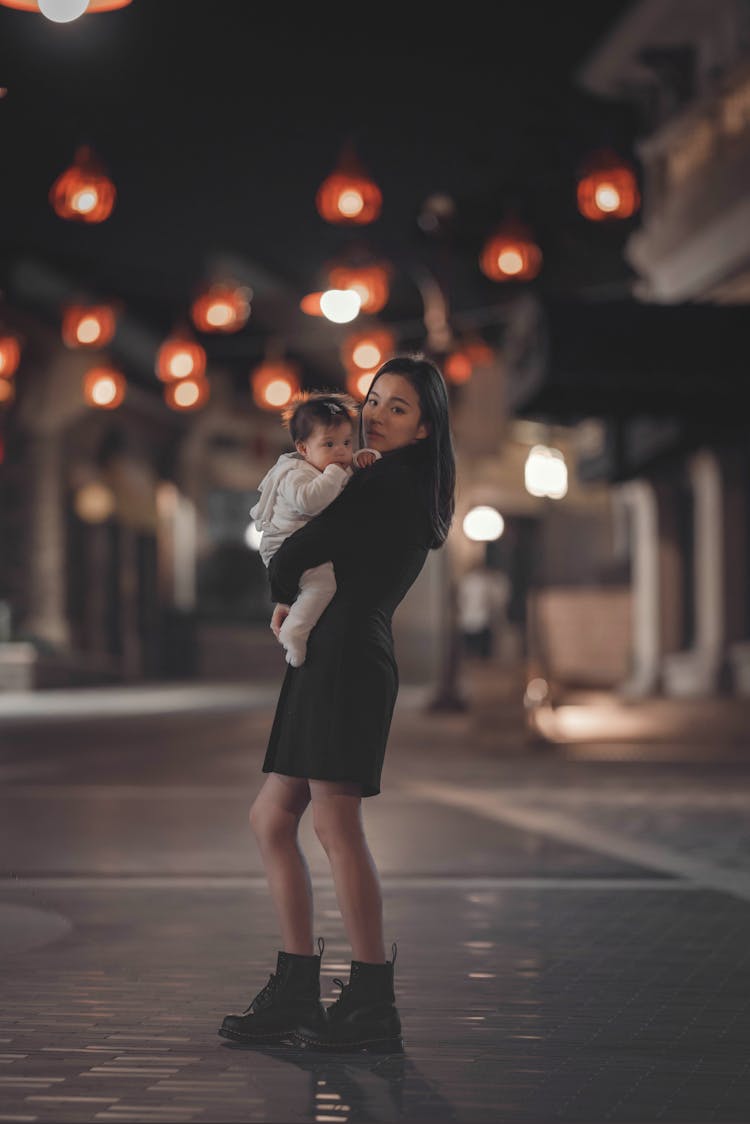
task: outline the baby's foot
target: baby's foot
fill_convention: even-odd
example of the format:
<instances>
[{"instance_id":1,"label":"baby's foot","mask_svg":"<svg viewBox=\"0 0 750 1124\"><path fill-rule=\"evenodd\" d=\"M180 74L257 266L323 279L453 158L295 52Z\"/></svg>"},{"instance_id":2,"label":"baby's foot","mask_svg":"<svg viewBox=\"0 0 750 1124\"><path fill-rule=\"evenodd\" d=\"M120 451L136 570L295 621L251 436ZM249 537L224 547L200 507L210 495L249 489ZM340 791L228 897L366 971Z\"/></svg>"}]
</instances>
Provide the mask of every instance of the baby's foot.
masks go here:
<instances>
[{"instance_id":1,"label":"baby's foot","mask_svg":"<svg viewBox=\"0 0 750 1124\"><path fill-rule=\"evenodd\" d=\"M279 631L279 639L286 651L286 662L295 667L299 667L304 663L306 655L306 638L299 637L299 630L295 629L294 623L288 616L282 624Z\"/></svg>"},{"instance_id":2,"label":"baby's foot","mask_svg":"<svg viewBox=\"0 0 750 1124\"><path fill-rule=\"evenodd\" d=\"M304 663L306 655L306 649L295 645L288 645L285 650L285 658L287 663L296 668L300 666Z\"/></svg>"}]
</instances>

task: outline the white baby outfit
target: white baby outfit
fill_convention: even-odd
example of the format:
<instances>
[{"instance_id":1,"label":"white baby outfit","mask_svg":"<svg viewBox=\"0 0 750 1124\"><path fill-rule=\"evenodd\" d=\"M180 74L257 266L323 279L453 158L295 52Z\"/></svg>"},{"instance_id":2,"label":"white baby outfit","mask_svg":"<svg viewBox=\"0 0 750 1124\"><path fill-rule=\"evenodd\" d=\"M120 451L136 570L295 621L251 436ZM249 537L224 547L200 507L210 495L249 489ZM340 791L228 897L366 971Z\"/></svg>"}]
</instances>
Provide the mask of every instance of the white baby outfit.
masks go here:
<instances>
[{"instance_id":1,"label":"white baby outfit","mask_svg":"<svg viewBox=\"0 0 750 1124\"><path fill-rule=\"evenodd\" d=\"M327 507L340 493L353 475L353 468L329 464L322 472L308 462L297 451L281 455L259 484L260 500L249 510L257 530L262 532L259 550L262 561L267 566L276 550L287 537ZM296 668L304 662L309 634L336 592L336 583L333 563L328 562L302 572L299 591L280 629L279 637L286 650L286 661ZM366 450L360 449L352 457L356 465L360 453ZM381 454L375 450L367 450L379 458Z\"/></svg>"}]
</instances>

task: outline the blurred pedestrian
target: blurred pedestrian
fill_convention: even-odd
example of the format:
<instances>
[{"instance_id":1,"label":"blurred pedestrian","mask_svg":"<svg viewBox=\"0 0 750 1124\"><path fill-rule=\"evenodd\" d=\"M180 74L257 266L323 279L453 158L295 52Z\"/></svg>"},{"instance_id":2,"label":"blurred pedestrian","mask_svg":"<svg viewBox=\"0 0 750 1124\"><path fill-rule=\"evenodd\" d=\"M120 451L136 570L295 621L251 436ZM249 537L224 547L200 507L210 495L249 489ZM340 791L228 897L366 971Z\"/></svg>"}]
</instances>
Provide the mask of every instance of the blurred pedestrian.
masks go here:
<instances>
[{"instance_id":1,"label":"blurred pedestrian","mask_svg":"<svg viewBox=\"0 0 750 1124\"><path fill-rule=\"evenodd\" d=\"M458 582L458 619L466 655L485 661L490 659L494 653L496 630L507 623L507 608L510 597L510 582L508 576L502 571L488 567L485 562L479 562L467 570Z\"/></svg>"},{"instance_id":2,"label":"blurred pedestrian","mask_svg":"<svg viewBox=\"0 0 750 1124\"><path fill-rule=\"evenodd\" d=\"M402 1050L401 1024L394 993L395 941L386 961L379 877L364 834L361 800L380 793L381 771L399 683L390 622L394 611L421 572L429 552L443 545L454 514L455 468L445 380L434 363L419 355L394 357L378 369L360 411L360 441L382 455L366 472L357 473L327 508L282 542L267 567L275 606L271 624L277 637L305 570L331 560L335 571L337 591L309 636L306 662L300 667L287 666L263 766L268 776L250 810L250 821L259 844L283 939L275 971L244 1013L227 1015L219 1034L245 1043L276 1042L334 1050ZM318 937L318 955L313 954L313 901L309 869L298 842L299 820L312 801L314 828L329 860L342 919L353 950L348 984L337 978L342 993L327 1009L321 1005L319 976L324 940Z\"/></svg>"}]
</instances>

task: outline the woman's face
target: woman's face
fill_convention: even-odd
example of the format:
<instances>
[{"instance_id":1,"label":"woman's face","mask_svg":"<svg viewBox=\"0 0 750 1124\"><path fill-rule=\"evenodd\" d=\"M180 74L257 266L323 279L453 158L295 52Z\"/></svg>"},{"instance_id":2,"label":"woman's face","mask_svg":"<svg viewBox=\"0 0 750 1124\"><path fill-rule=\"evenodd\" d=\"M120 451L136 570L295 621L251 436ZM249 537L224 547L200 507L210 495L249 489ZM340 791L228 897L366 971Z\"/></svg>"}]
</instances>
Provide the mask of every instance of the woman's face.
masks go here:
<instances>
[{"instance_id":1,"label":"woman's face","mask_svg":"<svg viewBox=\"0 0 750 1124\"><path fill-rule=\"evenodd\" d=\"M376 379L362 407L365 444L381 453L411 444L426 437L428 433L428 427L420 419L419 395L406 378L395 373L387 372Z\"/></svg>"}]
</instances>

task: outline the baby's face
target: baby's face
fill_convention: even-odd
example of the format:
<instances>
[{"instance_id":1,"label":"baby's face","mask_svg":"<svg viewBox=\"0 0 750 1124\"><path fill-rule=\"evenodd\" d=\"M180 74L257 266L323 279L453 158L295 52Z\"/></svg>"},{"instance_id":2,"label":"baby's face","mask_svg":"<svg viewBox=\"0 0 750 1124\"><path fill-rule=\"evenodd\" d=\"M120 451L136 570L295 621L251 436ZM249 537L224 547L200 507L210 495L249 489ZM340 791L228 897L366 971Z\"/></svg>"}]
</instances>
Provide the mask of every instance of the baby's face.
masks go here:
<instances>
[{"instance_id":1,"label":"baby's face","mask_svg":"<svg viewBox=\"0 0 750 1124\"><path fill-rule=\"evenodd\" d=\"M297 442L296 447L308 462L322 471L332 462L344 468L352 465L353 452L353 425L348 422L342 422L337 425L326 427L321 425L315 427L306 442Z\"/></svg>"}]
</instances>

